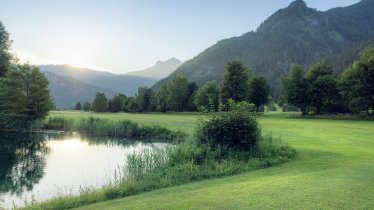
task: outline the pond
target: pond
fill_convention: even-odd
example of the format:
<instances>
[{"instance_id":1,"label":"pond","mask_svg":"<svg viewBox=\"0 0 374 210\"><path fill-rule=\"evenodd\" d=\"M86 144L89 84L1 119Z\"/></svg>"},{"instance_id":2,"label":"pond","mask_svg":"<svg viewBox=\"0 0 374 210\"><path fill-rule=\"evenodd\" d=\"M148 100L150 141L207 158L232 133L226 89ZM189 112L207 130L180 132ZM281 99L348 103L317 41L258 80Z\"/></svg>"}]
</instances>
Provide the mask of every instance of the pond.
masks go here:
<instances>
[{"instance_id":1,"label":"pond","mask_svg":"<svg viewBox=\"0 0 374 210\"><path fill-rule=\"evenodd\" d=\"M85 137L75 134L70 135L62 134L38 134L2 132L0 135L0 208L10 208L23 206L32 201L41 201L62 195L71 195L78 194L82 190L97 188L117 181L124 176L124 169L127 155L140 152L144 149L153 149L166 147L167 143L143 143L139 141L124 139Z\"/></svg>"}]
</instances>

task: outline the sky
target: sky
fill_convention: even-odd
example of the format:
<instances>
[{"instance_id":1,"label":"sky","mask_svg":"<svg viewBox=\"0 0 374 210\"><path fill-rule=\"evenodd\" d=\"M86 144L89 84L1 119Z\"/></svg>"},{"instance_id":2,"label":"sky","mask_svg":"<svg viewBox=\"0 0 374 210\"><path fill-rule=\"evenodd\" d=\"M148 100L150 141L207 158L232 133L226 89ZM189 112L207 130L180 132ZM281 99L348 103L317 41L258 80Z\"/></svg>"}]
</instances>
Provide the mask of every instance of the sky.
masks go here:
<instances>
[{"instance_id":1,"label":"sky","mask_svg":"<svg viewBox=\"0 0 374 210\"><path fill-rule=\"evenodd\" d=\"M10 37L13 41L12 48L21 62L28 62L35 65L44 64L67 64L75 66L110 71L114 73L124 73L130 71L141 70L154 65L156 61L165 60L174 57L183 61L189 60L218 41L223 39L241 35L247 32L255 30L266 18L278 10L288 6L293 0L187 0L183 1L175 0L34 0L0 0L0 20L10 34ZM331 8L352 5L360 0L305 0L308 6L323 11Z\"/></svg>"}]
</instances>

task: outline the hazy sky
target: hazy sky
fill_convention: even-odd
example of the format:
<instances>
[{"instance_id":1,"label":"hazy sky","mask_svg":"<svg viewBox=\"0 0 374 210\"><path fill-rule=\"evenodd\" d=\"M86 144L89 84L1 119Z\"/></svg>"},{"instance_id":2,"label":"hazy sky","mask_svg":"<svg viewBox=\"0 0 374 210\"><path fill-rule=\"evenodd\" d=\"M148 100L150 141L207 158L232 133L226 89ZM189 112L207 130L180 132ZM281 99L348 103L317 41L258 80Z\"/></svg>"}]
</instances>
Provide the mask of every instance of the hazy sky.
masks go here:
<instances>
[{"instance_id":1,"label":"hazy sky","mask_svg":"<svg viewBox=\"0 0 374 210\"><path fill-rule=\"evenodd\" d=\"M121 73L133 70L138 70L152 66L157 60L164 60L175 57L183 61L190 59L208 47L222 39L240 35L249 31L255 30L267 17L279 9L288 6L293 0L187 0L183 1L177 0L74 0L0 0L0 19L10 34L13 41L13 49L18 55L21 61L28 60L33 64L45 64L50 63L59 64L64 63ZM335 7L353 4L360 0L305 0L309 7L325 10Z\"/></svg>"}]
</instances>

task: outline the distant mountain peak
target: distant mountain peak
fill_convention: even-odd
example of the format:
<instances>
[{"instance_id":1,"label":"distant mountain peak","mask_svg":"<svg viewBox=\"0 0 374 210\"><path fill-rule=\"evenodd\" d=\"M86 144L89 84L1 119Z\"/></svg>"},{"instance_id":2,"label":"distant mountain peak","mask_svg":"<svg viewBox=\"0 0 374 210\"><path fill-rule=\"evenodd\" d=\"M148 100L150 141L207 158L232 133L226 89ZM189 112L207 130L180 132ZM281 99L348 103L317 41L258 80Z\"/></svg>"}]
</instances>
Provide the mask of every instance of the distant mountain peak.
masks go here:
<instances>
[{"instance_id":1,"label":"distant mountain peak","mask_svg":"<svg viewBox=\"0 0 374 210\"><path fill-rule=\"evenodd\" d=\"M160 79L165 77L167 76L179 67L183 62L179 60L174 57L164 61L157 61L155 65L151 67L144 70L129 72L125 74L127 75L133 75Z\"/></svg>"},{"instance_id":2,"label":"distant mountain peak","mask_svg":"<svg viewBox=\"0 0 374 210\"><path fill-rule=\"evenodd\" d=\"M307 7L306 3L302 0L296 0L290 4L288 8L303 9L307 8Z\"/></svg>"}]
</instances>

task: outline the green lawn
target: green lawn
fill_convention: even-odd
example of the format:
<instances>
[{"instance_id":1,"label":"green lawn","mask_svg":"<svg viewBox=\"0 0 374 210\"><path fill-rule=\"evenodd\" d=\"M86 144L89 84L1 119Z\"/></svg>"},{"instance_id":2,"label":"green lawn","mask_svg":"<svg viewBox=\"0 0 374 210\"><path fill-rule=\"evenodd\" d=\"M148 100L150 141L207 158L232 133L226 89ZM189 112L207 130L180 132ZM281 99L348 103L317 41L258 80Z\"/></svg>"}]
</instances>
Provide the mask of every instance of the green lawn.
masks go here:
<instances>
[{"instance_id":1,"label":"green lawn","mask_svg":"<svg viewBox=\"0 0 374 210\"><path fill-rule=\"evenodd\" d=\"M250 172L218 179L212 179L163 189L115 200L103 202L84 207L81 209L249 209L367 209L374 209L374 122L352 121L289 119L287 114L281 113L271 113L259 118L264 133L271 134L275 137L281 137L283 141L288 143L299 151L299 157L295 160L279 166ZM94 114L97 116L117 120L126 118L143 124L157 124L191 133L197 122L197 115L155 114ZM63 112L63 116L70 117L81 117L89 114L73 112ZM60 115L60 112L52 112L53 116Z\"/></svg>"}]
</instances>

